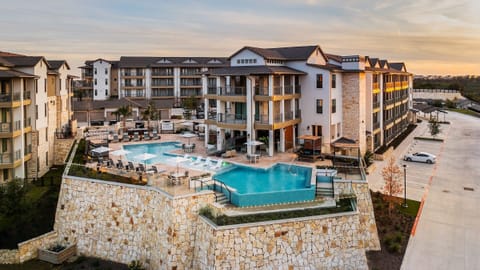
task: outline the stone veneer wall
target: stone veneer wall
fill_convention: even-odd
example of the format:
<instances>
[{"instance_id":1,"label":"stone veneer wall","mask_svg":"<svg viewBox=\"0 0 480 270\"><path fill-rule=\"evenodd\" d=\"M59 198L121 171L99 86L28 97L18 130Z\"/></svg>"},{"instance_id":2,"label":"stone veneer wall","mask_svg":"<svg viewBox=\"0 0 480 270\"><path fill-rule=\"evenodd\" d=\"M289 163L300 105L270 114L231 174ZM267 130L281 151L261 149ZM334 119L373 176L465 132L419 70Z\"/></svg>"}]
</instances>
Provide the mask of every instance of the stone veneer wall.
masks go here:
<instances>
[{"instance_id":1,"label":"stone veneer wall","mask_svg":"<svg viewBox=\"0 0 480 270\"><path fill-rule=\"evenodd\" d=\"M365 100L366 90L365 73L351 72L353 73L344 73L342 76L342 100L343 128L342 132L344 137L355 140L358 140L362 156L367 149L366 140L366 109Z\"/></svg>"},{"instance_id":2,"label":"stone veneer wall","mask_svg":"<svg viewBox=\"0 0 480 270\"><path fill-rule=\"evenodd\" d=\"M54 151L53 156L54 154L54 165L61 165L65 164L65 162L72 146L73 146L74 140L75 139L61 139L55 138Z\"/></svg>"},{"instance_id":3,"label":"stone veneer wall","mask_svg":"<svg viewBox=\"0 0 480 270\"><path fill-rule=\"evenodd\" d=\"M199 208L214 202L214 196L212 192L198 193L194 196L172 197L159 190L150 187L129 185L93 180L85 180L74 177L64 177L59 198L54 229L58 232L60 239L70 242L76 242L78 251L82 255L98 257L124 263L128 263L134 260L140 260L151 269L183 269L191 267L194 247L196 242L195 237Z\"/></svg>"},{"instance_id":4,"label":"stone veneer wall","mask_svg":"<svg viewBox=\"0 0 480 270\"><path fill-rule=\"evenodd\" d=\"M22 242L18 244L18 249L11 249L13 250L4 249L0 250L0 264L9 264L22 263L29 260L36 258L38 253L38 248L48 248L58 241L58 236L56 232L52 231L53 232L46 233L35 238Z\"/></svg>"},{"instance_id":5,"label":"stone veneer wall","mask_svg":"<svg viewBox=\"0 0 480 270\"><path fill-rule=\"evenodd\" d=\"M356 196L357 202L357 208L359 213L359 217L360 227L358 233L360 234L359 239L363 242L363 247L369 250L380 250L380 242L378 237L378 233L376 225L372 201L371 199L369 187L367 182L363 181L355 181L335 180L334 183L335 197L339 196L341 194L349 194L352 188Z\"/></svg>"},{"instance_id":6,"label":"stone veneer wall","mask_svg":"<svg viewBox=\"0 0 480 270\"><path fill-rule=\"evenodd\" d=\"M363 241L358 233L359 226L359 219L356 213L303 218L265 223L251 224L246 224L238 226L228 226L217 228L204 218L196 231L198 243L194 260L194 269L368 269Z\"/></svg>"},{"instance_id":7,"label":"stone veneer wall","mask_svg":"<svg viewBox=\"0 0 480 270\"><path fill-rule=\"evenodd\" d=\"M380 249L367 183L353 184L357 194L359 212L319 216L252 224L217 227L198 215L199 208L214 202L214 196L212 192L198 193L190 196L174 197L152 187L128 185L75 177L64 177L57 207L55 227L60 240L77 244L78 252L83 255L97 257L125 263L140 259L149 269L225 269L260 268L290 269L299 267L310 268L349 269L367 269L365 250ZM336 183L337 188L346 188L348 183Z\"/></svg>"},{"instance_id":8,"label":"stone veneer wall","mask_svg":"<svg viewBox=\"0 0 480 270\"><path fill-rule=\"evenodd\" d=\"M38 154L38 140L39 132L37 131L32 131L31 133L32 151L32 155L31 159L27 162L27 178L33 178L37 177L37 164L38 162L37 158Z\"/></svg>"}]
</instances>

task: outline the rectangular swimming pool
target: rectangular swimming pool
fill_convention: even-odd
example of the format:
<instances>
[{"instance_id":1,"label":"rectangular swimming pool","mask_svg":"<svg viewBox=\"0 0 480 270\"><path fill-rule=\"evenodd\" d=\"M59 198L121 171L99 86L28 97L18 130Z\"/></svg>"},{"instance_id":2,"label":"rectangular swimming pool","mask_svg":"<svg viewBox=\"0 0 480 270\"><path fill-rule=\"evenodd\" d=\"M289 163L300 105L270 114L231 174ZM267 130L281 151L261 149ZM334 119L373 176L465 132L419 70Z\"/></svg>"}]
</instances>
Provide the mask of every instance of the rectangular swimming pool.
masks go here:
<instances>
[{"instance_id":1,"label":"rectangular swimming pool","mask_svg":"<svg viewBox=\"0 0 480 270\"><path fill-rule=\"evenodd\" d=\"M228 187L228 191L221 187L217 187L230 199L232 204L242 207L297 202L313 200L315 197L315 186L311 184L312 169L307 167L283 164L277 164L267 169L236 165L233 169L214 175L214 179L223 183Z\"/></svg>"},{"instance_id":2,"label":"rectangular swimming pool","mask_svg":"<svg viewBox=\"0 0 480 270\"><path fill-rule=\"evenodd\" d=\"M147 164L164 163L168 163L168 159L169 159L175 156L174 154L167 154L175 149L179 149L178 142L163 142L159 143L152 143L140 144L124 145L123 148L131 153L126 154L126 159L133 162L143 163L145 161L136 160L135 157L141 154L147 153L156 155L156 157L150 159L145 162Z\"/></svg>"}]
</instances>

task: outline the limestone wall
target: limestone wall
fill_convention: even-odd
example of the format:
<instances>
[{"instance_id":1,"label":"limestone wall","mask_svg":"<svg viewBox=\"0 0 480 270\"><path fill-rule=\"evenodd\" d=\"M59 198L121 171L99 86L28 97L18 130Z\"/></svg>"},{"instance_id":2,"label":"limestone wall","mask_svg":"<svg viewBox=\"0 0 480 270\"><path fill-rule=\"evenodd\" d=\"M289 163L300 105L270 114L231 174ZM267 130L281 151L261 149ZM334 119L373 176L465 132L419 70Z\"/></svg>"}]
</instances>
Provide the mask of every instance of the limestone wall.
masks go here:
<instances>
[{"instance_id":1,"label":"limestone wall","mask_svg":"<svg viewBox=\"0 0 480 270\"><path fill-rule=\"evenodd\" d=\"M202 193L195 196L178 197L174 198L160 191L150 187L126 185L94 180L90 181L80 180L72 177L63 179L56 215L55 229L59 234L60 239L77 243L78 252L83 255L97 257L129 264L133 260L139 260L153 269L171 269L176 266L180 269L190 268L192 262L196 228L199 208L213 202L215 196L211 193Z\"/></svg>"},{"instance_id":2,"label":"limestone wall","mask_svg":"<svg viewBox=\"0 0 480 270\"><path fill-rule=\"evenodd\" d=\"M365 244L357 232L360 225L357 213L347 214L295 219L285 221L254 224L247 224L239 226L228 226L215 228L206 219L202 219L196 233L198 243L195 255L193 269L368 269L364 248Z\"/></svg>"},{"instance_id":3,"label":"limestone wall","mask_svg":"<svg viewBox=\"0 0 480 270\"><path fill-rule=\"evenodd\" d=\"M0 264L14 264L19 263L19 254L18 249L0 249Z\"/></svg>"},{"instance_id":4,"label":"limestone wall","mask_svg":"<svg viewBox=\"0 0 480 270\"><path fill-rule=\"evenodd\" d=\"M29 260L36 258L38 253L38 248L48 248L58 241L58 236L56 232L52 231L26 241L22 242L18 244L18 249L4 249L0 250L0 264L15 264L22 263Z\"/></svg>"},{"instance_id":5,"label":"limestone wall","mask_svg":"<svg viewBox=\"0 0 480 270\"><path fill-rule=\"evenodd\" d=\"M55 138L54 151L54 165L61 165L65 164L65 162L72 146L73 146L74 140L75 139L61 139Z\"/></svg>"},{"instance_id":6,"label":"limestone wall","mask_svg":"<svg viewBox=\"0 0 480 270\"><path fill-rule=\"evenodd\" d=\"M366 94L365 83L365 73L344 73L342 76L342 105L343 127L342 131L344 137L355 140L358 140L362 155L364 154L367 148L366 135L366 111L365 98Z\"/></svg>"}]
</instances>

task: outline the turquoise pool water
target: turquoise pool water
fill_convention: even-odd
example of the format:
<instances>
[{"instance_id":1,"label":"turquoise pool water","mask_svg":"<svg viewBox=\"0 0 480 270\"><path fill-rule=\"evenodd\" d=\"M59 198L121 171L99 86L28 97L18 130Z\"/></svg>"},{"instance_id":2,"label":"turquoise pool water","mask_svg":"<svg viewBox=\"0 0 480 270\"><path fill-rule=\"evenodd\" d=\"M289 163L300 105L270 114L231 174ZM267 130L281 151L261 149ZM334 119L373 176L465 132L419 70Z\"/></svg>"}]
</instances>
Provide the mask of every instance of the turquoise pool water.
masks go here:
<instances>
[{"instance_id":1,"label":"turquoise pool water","mask_svg":"<svg viewBox=\"0 0 480 270\"><path fill-rule=\"evenodd\" d=\"M160 163L164 163L164 164L168 163L169 159L170 159L176 155L169 154L167 153L180 147L175 146L179 143L175 142L163 142L161 143L135 144L133 145L124 145L123 148L128 151L130 151L130 153L126 155L126 159L133 162L151 164ZM146 161L138 160L134 157L144 153L155 154L157 156Z\"/></svg>"},{"instance_id":2,"label":"turquoise pool water","mask_svg":"<svg viewBox=\"0 0 480 270\"><path fill-rule=\"evenodd\" d=\"M315 196L315 186L311 186L311 177L312 169L307 167L295 166L284 164L277 164L267 169L263 169L245 166L235 166L233 169L214 175L215 179L225 184L229 190L220 187L221 191L228 197L230 196L232 203L240 207L284 203L313 200Z\"/></svg>"}]
</instances>

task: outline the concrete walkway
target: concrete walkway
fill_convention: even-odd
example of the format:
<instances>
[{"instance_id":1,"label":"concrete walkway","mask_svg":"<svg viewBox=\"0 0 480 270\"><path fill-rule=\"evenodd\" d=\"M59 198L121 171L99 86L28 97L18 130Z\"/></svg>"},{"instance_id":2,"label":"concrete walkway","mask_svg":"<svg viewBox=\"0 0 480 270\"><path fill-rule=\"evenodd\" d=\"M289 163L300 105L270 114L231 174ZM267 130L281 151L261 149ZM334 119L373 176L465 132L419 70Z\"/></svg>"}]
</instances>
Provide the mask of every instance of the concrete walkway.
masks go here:
<instances>
[{"instance_id":1,"label":"concrete walkway","mask_svg":"<svg viewBox=\"0 0 480 270\"><path fill-rule=\"evenodd\" d=\"M448 131L445 142L436 145L440 147L437 154L437 164L433 165L431 176L423 187L424 191L421 212L416 228L412 233L401 269L480 269L480 213L479 209L480 201L480 145L477 141L480 137L480 119L465 115L449 112L446 120L452 122ZM409 174L414 174L413 169L417 170L416 163L409 163ZM416 190L411 181L407 185L408 190ZM412 145L415 149L419 145ZM417 195L413 194L410 196L417 197ZM430 149L435 150L435 146Z\"/></svg>"}]
</instances>

